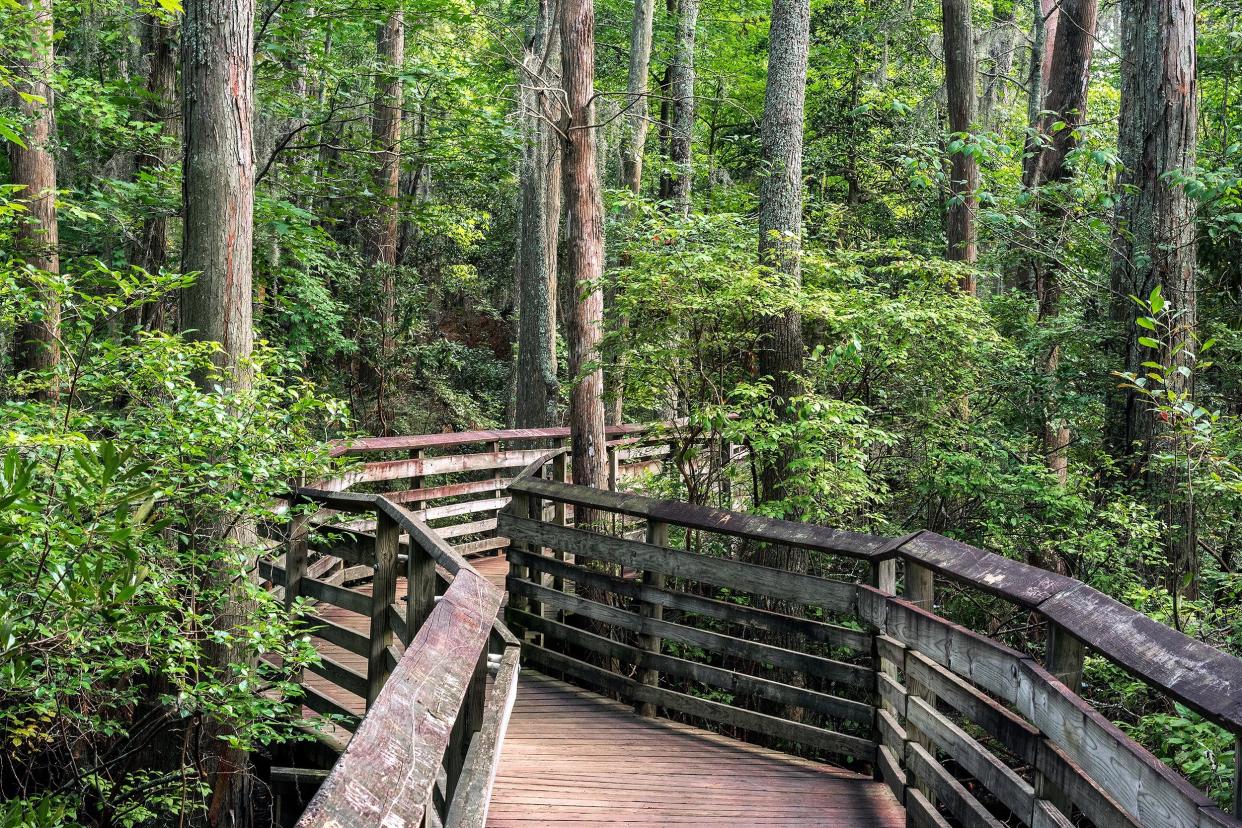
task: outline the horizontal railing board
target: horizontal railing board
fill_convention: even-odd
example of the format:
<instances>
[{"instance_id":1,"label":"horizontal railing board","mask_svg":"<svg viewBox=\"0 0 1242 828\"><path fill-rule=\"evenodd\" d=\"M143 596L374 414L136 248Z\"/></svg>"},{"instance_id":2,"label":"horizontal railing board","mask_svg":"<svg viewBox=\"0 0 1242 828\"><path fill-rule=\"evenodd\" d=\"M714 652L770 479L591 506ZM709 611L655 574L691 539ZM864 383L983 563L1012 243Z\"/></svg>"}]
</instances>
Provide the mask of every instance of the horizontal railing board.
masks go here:
<instances>
[{"instance_id":1,"label":"horizontal railing board","mask_svg":"<svg viewBox=\"0 0 1242 828\"><path fill-rule=\"evenodd\" d=\"M402 824L418 826L432 803L432 793L451 732L482 653L486 647L500 603L499 593L469 567L454 574L454 581L408 647L327 781L321 786L297 824L305 828L338 825L388 824L393 815L399 815Z\"/></svg>"},{"instance_id":2,"label":"horizontal railing board","mask_svg":"<svg viewBox=\"0 0 1242 828\"><path fill-rule=\"evenodd\" d=\"M367 636L331 621L323 618L316 617L307 619L309 634L342 648L356 655L367 657L370 651L369 640Z\"/></svg>"},{"instance_id":3,"label":"horizontal railing board","mask_svg":"<svg viewBox=\"0 0 1242 828\"><path fill-rule=\"evenodd\" d=\"M389 451L432 448L445 448L484 442L556 439L568 439L571 431L565 427L548 427L550 428L524 429L482 430L406 436L360 438L337 443L329 450L333 456L337 456ZM647 432L662 426L625 424L605 427L605 435L610 438Z\"/></svg>"},{"instance_id":4,"label":"horizontal railing board","mask_svg":"<svg viewBox=\"0 0 1242 828\"><path fill-rule=\"evenodd\" d=\"M308 663L306 669L311 671L350 693L360 698L365 698L367 693L367 677L327 656L320 654L319 663Z\"/></svg>"},{"instance_id":5,"label":"horizontal railing board","mask_svg":"<svg viewBox=\"0 0 1242 828\"><path fill-rule=\"evenodd\" d=\"M849 614L856 610L857 585L808 575L794 575L766 567L609 536L572 527L564 527L501 512L498 532L514 540L574 553L583 557L605 560L639 570L660 572L669 576L704 582L746 593L760 594L783 600L821 607L829 612Z\"/></svg>"},{"instance_id":6,"label":"horizontal railing board","mask_svg":"<svg viewBox=\"0 0 1242 828\"><path fill-rule=\"evenodd\" d=\"M907 777L905 771L893 750L885 745L878 745L877 750L876 761L881 778L887 784L897 802L904 802Z\"/></svg>"},{"instance_id":7,"label":"horizontal railing board","mask_svg":"<svg viewBox=\"0 0 1242 828\"><path fill-rule=\"evenodd\" d=\"M475 494L481 494L506 489L512 478L500 477L435 486L388 492L384 492L384 497L395 503L402 504L413 501L423 502Z\"/></svg>"},{"instance_id":8,"label":"horizontal railing board","mask_svg":"<svg viewBox=\"0 0 1242 828\"><path fill-rule=\"evenodd\" d=\"M1032 787L976 740L921 698L911 695L907 701L907 722L933 741L942 752L950 756L1012 812L1027 821L1033 808L1034 792Z\"/></svg>"},{"instance_id":9,"label":"horizontal railing board","mask_svg":"<svg viewBox=\"0 0 1242 828\"><path fill-rule=\"evenodd\" d=\"M372 462L357 468L348 469L324 488L344 488L358 484L472 471L484 471L523 467L545 454L542 450L523 449L463 454L456 454L422 458Z\"/></svg>"},{"instance_id":10,"label":"horizontal railing board","mask_svg":"<svg viewBox=\"0 0 1242 828\"><path fill-rule=\"evenodd\" d=\"M874 760L875 744L871 741L739 708L666 689L643 684L565 655L527 642L522 649L527 662L566 673L635 702L646 702L683 713L752 732L869 762Z\"/></svg>"},{"instance_id":11,"label":"horizontal railing board","mask_svg":"<svg viewBox=\"0 0 1242 828\"><path fill-rule=\"evenodd\" d=\"M510 562L537 568L543 573L571 581L589 584L641 602L739 624L763 631L804 636L810 640L863 652L870 652L872 639L869 634L848 628L677 591L655 587L634 579L617 577L519 549L507 552Z\"/></svg>"},{"instance_id":12,"label":"horizontal railing board","mask_svg":"<svg viewBox=\"0 0 1242 828\"><path fill-rule=\"evenodd\" d=\"M804 708L834 718L860 723L872 722L873 709L870 704L838 697L672 656L650 652L549 619L523 611L510 609L509 616L515 625L544 634L545 646L549 640L561 641L595 652L632 663L640 667L658 670L661 674L690 679L735 694L761 697L780 704Z\"/></svg>"},{"instance_id":13,"label":"horizontal railing board","mask_svg":"<svg viewBox=\"0 0 1242 828\"><path fill-rule=\"evenodd\" d=\"M930 568L936 573L945 575L1029 608L1036 608L1044 601L1078 582L1066 576L1016 561L931 532L921 532L908 540L899 548L900 557Z\"/></svg>"},{"instance_id":14,"label":"horizontal railing board","mask_svg":"<svg viewBox=\"0 0 1242 828\"><path fill-rule=\"evenodd\" d=\"M675 640L760 664L807 673L828 681L854 687L871 688L874 670L864 667L661 620L637 615L618 608L514 578L511 574L508 581L510 594L523 595L551 607L580 614L592 619L637 633Z\"/></svg>"},{"instance_id":15,"label":"horizontal railing board","mask_svg":"<svg viewBox=\"0 0 1242 828\"><path fill-rule=\"evenodd\" d=\"M1200 824L1200 809L1212 806L1204 794L1123 733L1119 728L1066 688L1042 667L1027 659L1021 663L1018 676L1020 687L1015 707L1037 727L1095 782L1143 825L1159 825L1163 828L1191 828Z\"/></svg>"},{"instance_id":16,"label":"horizontal railing board","mask_svg":"<svg viewBox=\"0 0 1242 828\"><path fill-rule=\"evenodd\" d=\"M1005 824L990 813L957 779L952 776L936 758L917 742L910 742L906 749L906 764L912 774L921 782L927 785L934 794L936 801L941 804L966 828L1005 828Z\"/></svg>"},{"instance_id":17,"label":"horizontal railing board","mask_svg":"<svg viewBox=\"0 0 1242 828\"><path fill-rule=\"evenodd\" d=\"M511 490L585 507L659 521L679 526L733 536L766 543L791 546L859 558L870 558L882 552L887 542L885 538L704 506L661 500L634 494L608 491L518 475L511 486Z\"/></svg>"},{"instance_id":18,"label":"horizontal railing board","mask_svg":"<svg viewBox=\"0 0 1242 828\"><path fill-rule=\"evenodd\" d=\"M371 596L354 590L310 578L303 578L301 582L301 590L304 595L317 599L357 614L369 616L371 611Z\"/></svg>"},{"instance_id":19,"label":"horizontal railing board","mask_svg":"<svg viewBox=\"0 0 1242 828\"><path fill-rule=\"evenodd\" d=\"M358 716L332 699L309 685L303 684L302 689L304 695L302 701L305 706L322 715L339 717L335 724L351 732L356 729L360 720Z\"/></svg>"},{"instance_id":20,"label":"horizontal railing board","mask_svg":"<svg viewBox=\"0 0 1242 828\"><path fill-rule=\"evenodd\" d=\"M498 521L495 517L482 520L437 527L433 530L444 540L492 531L498 527Z\"/></svg>"},{"instance_id":21,"label":"horizontal railing board","mask_svg":"<svg viewBox=\"0 0 1242 828\"><path fill-rule=\"evenodd\" d=\"M912 787L907 787L904 805L905 804L908 820L907 824L913 828L952 828L951 824L939 814L934 807L920 791Z\"/></svg>"},{"instance_id":22,"label":"horizontal railing board","mask_svg":"<svg viewBox=\"0 0 1242 828\"><path fill-rule=\"evenodd\" d=\"M503 549L510 545L510 539L503 537L493 537L451 545L462 556L476 555L487 551Z\"/></svg>"}]
</instances>

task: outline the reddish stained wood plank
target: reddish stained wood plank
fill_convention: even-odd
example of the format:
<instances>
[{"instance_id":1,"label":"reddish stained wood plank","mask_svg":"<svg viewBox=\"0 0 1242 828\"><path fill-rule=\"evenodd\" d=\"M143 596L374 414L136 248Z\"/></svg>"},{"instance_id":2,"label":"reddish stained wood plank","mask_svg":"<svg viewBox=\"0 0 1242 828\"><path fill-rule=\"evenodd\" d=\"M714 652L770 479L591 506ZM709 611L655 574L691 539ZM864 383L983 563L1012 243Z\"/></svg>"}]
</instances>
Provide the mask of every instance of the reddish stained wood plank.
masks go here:
<instances>
[{"instance_id":1,"label":"reddish stained wood plank","mask_svg":"<svg viewBox=\"0 0 1242 828\"><path fill-rule=\"evenodd\" d=\"M488 818L488 826L584 826L605 824L643 826L822 826L826 828L897 828L905 825L905 813L884 784L850 772L804 760L669 721L637 717L629 707L530 671L522 673L514 714L507 733Z\"/></svg>"}]
</instances>

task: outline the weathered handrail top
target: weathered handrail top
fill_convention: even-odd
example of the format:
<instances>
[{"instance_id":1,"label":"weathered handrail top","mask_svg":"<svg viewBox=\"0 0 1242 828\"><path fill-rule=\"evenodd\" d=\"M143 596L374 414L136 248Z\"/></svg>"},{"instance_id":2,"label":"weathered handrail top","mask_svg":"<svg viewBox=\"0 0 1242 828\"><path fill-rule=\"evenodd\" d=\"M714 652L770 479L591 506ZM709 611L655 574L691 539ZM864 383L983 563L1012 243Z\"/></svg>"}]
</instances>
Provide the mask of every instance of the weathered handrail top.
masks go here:
<instances>
[{"instance_id":1,"label":"weathered handrail top","mask_svg":"<svg viewBox=\"0 0 1242 828\"><path fill-rule=\"evenodd\" d=\"M549 428L484 430L403 436L359 438L335 442L329 450L332 457L376 452L408 450L427 448L446 448L482 442L551 439L568 439L571 431L566 426ZM671 427L677 423L663 424L628 424L607 426L605 430L606 437L615 438L642 434L664 427Z\"/></svg>"},{"instance_id":2,"label":"weathered handrail top","mask_svg":"<svg viewBox=\"0 0 1242 828\"><path fill-rule=\"evenodd\" d=\"M871 535L625 493L608 491L538 478L535 473L557 452L551 452L525 468L510 485L511 491L691 528L873 561L895 558L929 568L938 575L997 596L1038 613L1070 632L1098 653L1233 734L1242 734L1242 660L1171 628L1111 598L1076 579L1044 570L925 530L900 538Z\"/></svg>"},{"instance_id":3,"label":"weathered handrail top","mask_svg":"<svg viewBox=\"0 0 1242 828\"><path fill-rule=\"evenodd\" d=\"M764 542L781 544L868 560L884 553L891 540L886 538L791 521L731 511L717 508L662 500L635 494L607 491L532 477L526 478L518 477L510 485L510 490L560 501L587 508L594 508L647 519Z\"/></svg>"},{"instance_id":4,"label":"weathered handrail top","mask_svg":"<svg viewBox=\"0 0 1242 828\"><path fill-rule=\"evenodd\" d=\"M1242 732L1242 660L1175 630L1111 598L1076 579L1007 558L925 530L886 553L927 567L937 574L980 589L1037 612L1067 630L1097 652L1217 724L1236 733Z\"/></svg>"}]
</instances>

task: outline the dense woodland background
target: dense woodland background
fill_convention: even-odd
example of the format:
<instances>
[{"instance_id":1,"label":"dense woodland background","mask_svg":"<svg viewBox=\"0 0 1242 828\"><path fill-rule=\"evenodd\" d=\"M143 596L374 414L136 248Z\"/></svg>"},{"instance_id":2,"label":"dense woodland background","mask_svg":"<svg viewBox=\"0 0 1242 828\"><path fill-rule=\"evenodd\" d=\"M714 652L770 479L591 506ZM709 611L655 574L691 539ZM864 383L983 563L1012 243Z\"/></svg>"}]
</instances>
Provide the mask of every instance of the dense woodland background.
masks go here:
<instances>
[{"instance_id":1,"label":"dense woodland background","mask_svg":"<svg viewBox=\"0 0 1242 828\"><path fill-rule=\"evenodd\" d=\"M235 804L260 795L242 772L247 754L295 737L296 669L313 654L283 610L251 581L255 524L289 483L327 473L326 439L351 433L398 434L504 426L572 425L576 480L602 480L602 423L681 419L680 437L720 436L750 449L750 462L733 467L737 505L675 463L646 487L663 494L895 536L924 527L1075 577L1218 648L1242 651L1242 3L1181 0L734 0L369 0L0 0L0 369L0 739L0 822L19 825L237 823ZM1233 737L1166 703L1100 660L1088 661L1086 696L1194 782L1226 800L1233 766ZM964 594L941 599L998 637L1023 638L1028 621ZM785 552L772 562L800 569L819 565ZM284 669L255 659L276 652Z\"/></svg>"}]
</instances>

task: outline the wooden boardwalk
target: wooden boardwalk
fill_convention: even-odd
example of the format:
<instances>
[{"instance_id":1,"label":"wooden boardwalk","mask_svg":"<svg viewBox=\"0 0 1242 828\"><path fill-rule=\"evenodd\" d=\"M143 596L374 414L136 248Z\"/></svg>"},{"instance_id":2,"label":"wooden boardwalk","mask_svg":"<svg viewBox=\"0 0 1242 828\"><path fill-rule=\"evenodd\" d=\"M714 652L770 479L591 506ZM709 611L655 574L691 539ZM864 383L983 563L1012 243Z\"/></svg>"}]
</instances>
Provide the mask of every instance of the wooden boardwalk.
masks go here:
<instances>
[{"instance_id":1,"label":"wooden boardwalk","mask_svg":"<svg viewBox=\"0 0 1242 828\"><path fill-rule=\"evenodd\" d=\"M537 673L524 670L504 745L488 818L488 826L526 828L537 826L818 826L822 828L897 828L906 824L905 812L884 784L847 771L804 760L666 720L639 718L629 707Z\"/></svg>"},{"instance_id":2,"label":"wooden boardwalk","mask_svg":"<svg viewBox=\"0 0 1242 828\"><path fill-rule=\"evenodd\" d=\"M666 720L641 718L625 705L531 671L523 671L497 774L488 824L497 828L514 827L618 825L623 826L819 826L825 828L898 828L905 825L905 813L885 785L847 771L815 763ZM304 681L358 716L365 712L364 700L309 671ZM320 604L315 614L360 633L367 632L367 618L332 605ZM316 646L324 655L364 676L367 659L317 638ZM472 566L502 589L508 566L503 556L472 559ZM369 594L370 584L353 587ZM398 585L398 596L404 592L404 579Z\"/></svg>"}]
</instances>

